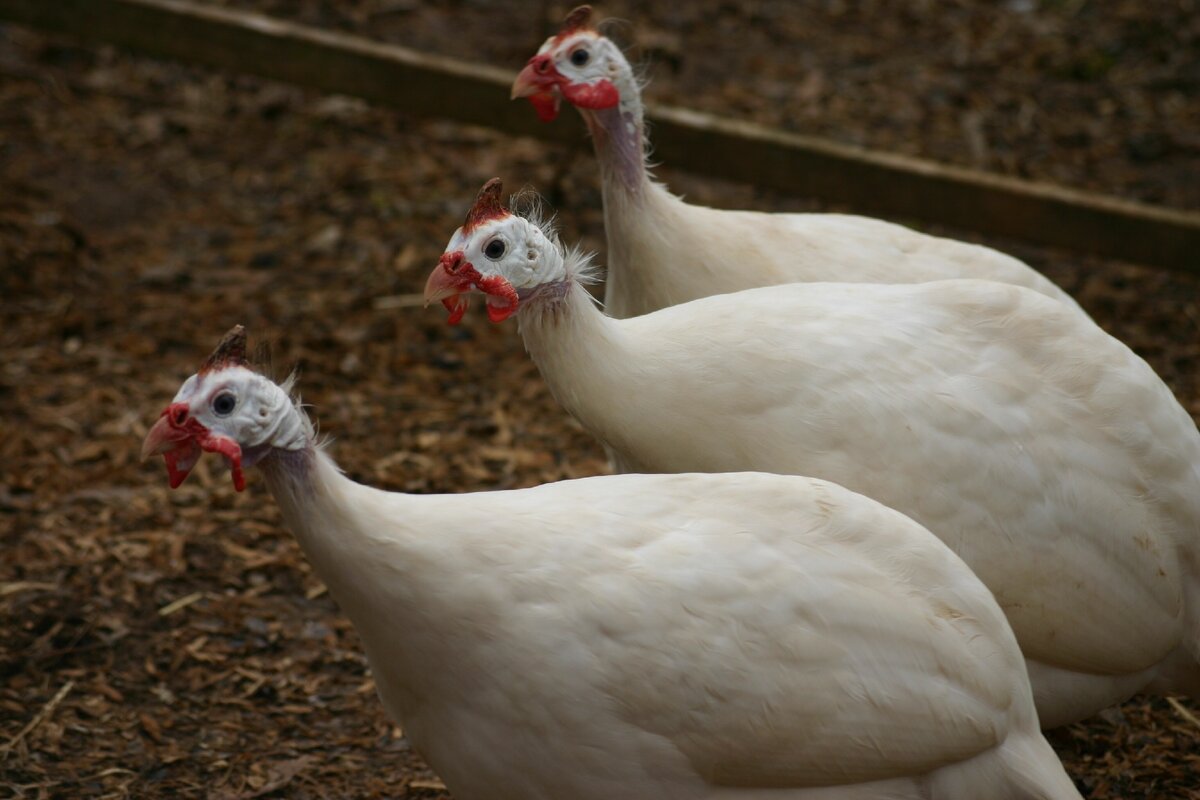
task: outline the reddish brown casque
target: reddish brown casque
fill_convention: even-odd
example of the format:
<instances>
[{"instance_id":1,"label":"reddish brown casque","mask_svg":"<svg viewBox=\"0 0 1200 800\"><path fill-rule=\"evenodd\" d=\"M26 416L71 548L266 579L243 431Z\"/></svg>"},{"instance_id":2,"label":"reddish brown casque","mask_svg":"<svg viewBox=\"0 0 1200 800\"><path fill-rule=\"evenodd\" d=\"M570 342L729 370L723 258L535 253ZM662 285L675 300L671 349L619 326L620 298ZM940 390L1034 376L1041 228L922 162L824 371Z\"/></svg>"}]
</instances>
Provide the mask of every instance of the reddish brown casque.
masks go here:
<instances>
[{"instance_id":1,"label":"reddish brown casque","mask_svg":"<svg viewBox=\"0 0 1200 800\"><path fill-rule=\"evenodd\" d=\"M493 178L485 183L481 189L473 205L467 214L462 227L463 233L469 233L482 223L507 216L509 212L504 206L502 199L502 181L498 178Z\"/></svg>"},{"instance_id":2,"label":"reddish brown casque","mask_svg":"<svg viewBox=\"0 0 1200 800\"><path fill-rule=\"evenodd\" d=\"M225 334L225 335L214 350L203 363L199 371L202 375L211 371L232 366L243 366L247 364L246 352L247 342L245 328L241 325L236 325Z\"/></svg>"},{"instance_id":3,"label":"reddish brown casque","mask_svg":"<svg viewBox=\"0 0 1200 800\"><path fill-rule=\"evenodd\" d=\"M565 19L555 39L559 41L579 30L594 30L591 20L593 11L591 6L586 4L577 7L570 12Z\"/></svg>"}]
</instances>

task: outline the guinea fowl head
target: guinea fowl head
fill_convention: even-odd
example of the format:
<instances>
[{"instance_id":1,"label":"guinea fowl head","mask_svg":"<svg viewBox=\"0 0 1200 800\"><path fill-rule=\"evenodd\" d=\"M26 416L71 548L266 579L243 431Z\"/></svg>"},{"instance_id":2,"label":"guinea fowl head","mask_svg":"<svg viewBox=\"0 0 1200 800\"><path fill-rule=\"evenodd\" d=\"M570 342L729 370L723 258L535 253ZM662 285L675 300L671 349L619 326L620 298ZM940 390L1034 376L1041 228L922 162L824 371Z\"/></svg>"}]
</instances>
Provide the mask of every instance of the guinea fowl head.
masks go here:
<instances>
[{"instance_id":1,"label":"guinea fowl head","mask_svg":"<svg viewBox=\"0 0 1200 800\"><path fill-rule=\"evenodd\" d=\"M427 280L424 293L425 303L440 301L450 312L449 322L454 325L461 320L468 306L467 295L475 289L486 296L488 316L494 322L500 322L517 312L522 303L530 301L548 285L562 285L568 276L566 257L549 223L515 214L503 205L501 179L493 178L484 185L461 227L456 230L438 264Z\"/></svg>"},{"instance_id":2,"label":"guinea fowl head","mask_svg":"<svg viewBox=\"0 0 1200 800\"><path fill-rule=\"evenodd\" d=\"M226 459L236 491L242 491L246 485L243 471L276 448L298 450L308 445L312 431L306 417L295 409L286 387L279 386L249 367L246 356L246 336L244 328L240 324L229 331L196 373L187 379L146 436L142 449L142 459L161 454L165 461L171 487L176 488L183 482L204 452L218 453Z\"/></svg>"},{"instance_id":3,"label":"guinea fowl head","mask_svg":"<svg viewBox=\"0 0 1200 800\"><path fill-rule=\"evenodd\" d=\"M632 69L618 46L592 26L592 8L584 4L570 12L558 33L546 41L519 74L512 87L511 98L527 97L542 121L552 121L558 114L562 98L583 110L598 110L617 106L623 99L619 86L634 85ZM637 98L627 97L630 102Z\"/></svg>"}]
</instances>

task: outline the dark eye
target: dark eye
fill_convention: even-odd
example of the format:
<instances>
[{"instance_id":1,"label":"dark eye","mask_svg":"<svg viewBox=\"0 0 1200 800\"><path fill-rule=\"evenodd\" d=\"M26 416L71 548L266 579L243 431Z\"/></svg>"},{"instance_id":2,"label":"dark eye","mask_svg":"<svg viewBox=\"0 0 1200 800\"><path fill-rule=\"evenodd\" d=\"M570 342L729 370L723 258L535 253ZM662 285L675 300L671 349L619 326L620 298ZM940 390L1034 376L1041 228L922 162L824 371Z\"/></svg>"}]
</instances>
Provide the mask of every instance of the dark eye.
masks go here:
<instances>
[{"instance_id":1,"label":"dark eye","mask_svg":"<svg viewBox=\"0 0 1200 800\"><path fill-rule=\"evenodd\" d=\"M590 54L586 49L580 48L572 52L568 58L573 65L581 67L587 64L590 59Z\"/></svg>"},{"instance_id":2,"label":"dark eye","mask_svg":"<svg viewBox=\"0 0 1200 800\"><path fill-rule=\"evenodd\" d=\"M219 416L227 416L233 411L237 404L236 397L231 393L225 392L216 396L212 402L213 411Z\"/></svg>"},{"instance_id":3,"label":"dark eye","mask_svg":"<svg viewBox=\"0 0 1200 800\"><path fill-rule=\"evenodd\" d=\"M493 239L484 247L484 253L489 259L496 260L500 258L505 254L506 248L505 243L499 239Z\"/></svg>"}]
</instances>

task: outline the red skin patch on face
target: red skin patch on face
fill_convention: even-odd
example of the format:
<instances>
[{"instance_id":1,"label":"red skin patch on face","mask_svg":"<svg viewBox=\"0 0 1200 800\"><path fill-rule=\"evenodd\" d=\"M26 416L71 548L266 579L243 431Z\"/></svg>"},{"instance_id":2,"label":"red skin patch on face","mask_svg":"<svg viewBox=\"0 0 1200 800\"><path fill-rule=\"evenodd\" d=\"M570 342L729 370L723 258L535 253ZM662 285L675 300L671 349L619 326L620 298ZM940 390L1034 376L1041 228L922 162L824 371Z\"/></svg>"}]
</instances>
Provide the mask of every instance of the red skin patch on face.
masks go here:
<instances>
[{"instance_id":1,"label":"red skin patch on face","mask_svg":"<svg viewBox=\"0 0 1200 800\"><path fill-rule=\"evenodd\" d=\"M487 311L490 321L494 323L501 323L517 311L519 303L519 296L514 288L504 277L497 275L490 275L475 281L475 287L490 297L503 301L503 305L487 303Z\"/></svg>"},{"instance_id":2,"label":"red skin patch on face","mask_svg":"<svg viewBox=\"0 0 1200 800\"><path fill-rule=\"evenodd\" d=\"M449 312L448 324L459 324L468 307L468 300L462 295L474 288L488 296L487 312L490 320L495 323L502 322L518 310L519 297L515 289L504 277L497 275L482 276L466 258L462 250L443 254L427 284L427 299L432 286L435 291L453 288L458 294L440 299Z\"/></svg>"},{"instance_id":3,"label":"red skin patch on face","mask_svg":"<svg viewBox=\"0 0 1200 800\"><path fill-rule=\"evenodd\" d=\"M560 94L578 108L596 110L613 107L619 104L620 96L617 87L608 79L601 79L591 83L582 84L572 83L558 71L551 56L544 53L531 58L514 83L514 96L526 96L534 108L540 120L546 122L554 120L559 112Z\"/></svg>"},{"instance_id":4,"label":"red skin patch on face","mask_svg":"<svg viewBox=\"0 0 1200 800\"><path fill-rule=\"evenodd\" d=\"M245 479L241 464L242 452L238 443L228 437L214 434L191 415L188 403L176 402L167 407L149 433L143 448L143 453L161 452L165 460L171 489L178 488L187 477L199 456L199 452L215 452L227 458L231 467L231 476L235 488L239 493L245 489Z\"/></svg>"},{"instance_id":5,"label":"red skin patch on face","mask_svg":"<svg viewBox=\"0 0 1200 800\"><path fill-rule=\"evenodd\" d=\"M590 84L577 84L563 83L561 90L568 101L579 108L594 110L610 108L619 104L620 100L619 92L613 83L605 78Z\"/></svg>"}]
</instances>

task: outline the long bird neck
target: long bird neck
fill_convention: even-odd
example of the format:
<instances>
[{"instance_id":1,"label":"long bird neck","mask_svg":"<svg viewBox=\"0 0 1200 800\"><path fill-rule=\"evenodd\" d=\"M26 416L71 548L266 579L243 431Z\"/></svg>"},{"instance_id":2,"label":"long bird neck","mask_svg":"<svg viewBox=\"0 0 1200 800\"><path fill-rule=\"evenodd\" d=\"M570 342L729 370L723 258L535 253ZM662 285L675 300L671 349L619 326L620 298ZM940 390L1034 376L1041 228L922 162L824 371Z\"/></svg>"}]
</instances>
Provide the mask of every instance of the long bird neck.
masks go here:
<instances>
[{"instance_id":1,"label":"long bird neck","mask_svg":"<svg viewBox=\"0 0 1200 800\"><path fill-rule=\"evenodd\" d=\"M656 285L664 279L657 271L640 268L648 250L653 250L663 230L669 230L677 225L683 207L681 201L654 180L646 164L644 121L640 93L630 75L620 89L622 100L617 107L582 113L592 135L601 172L608 269L605 300L610 312L620 318L635 316L658 307L654 302L647 305L646 298L656 298L665 292L670 294L669 288Z\"/></svg>"},{"instance_id":2,"label":"long bird neck","mask_svg":"<svg viewBox=\"0 0 1200 800\"><path fill-rule=\"evenodd\" d=\"M261 462L261 469L269 489L279 506L286 525L293 533L320 577L339 599L345 602L353 599L357 583L355 578L356 562L363 550L370 548L369 533L358 519L360 509L353 499L364 488L344 476L333 461L310 441L305 448L298 450L276 450Z\"/></svg>"},{"instance_id":3,"label":"long bird neck","mask_svg":"<svg viewBox=\"0 0 1200 800\"><path fill-rule=\"evenodd\" d=\"M619 321L606 316L595 304L585 287L573 280L568 280L551 296L537 298L538 302L523 309L519 317L520 330L528 351L558 402L577 419L597 420L608 407L616 387L629 385L639 377L628 373L628 366L633 360L628 352L629 344ZM593 434L607 441L604 430L592 430Z\"/></svg>"},{"instance_id":4,"label":"long bird neck","mask_svg":"<svg viewBox=\"0 0 1200 800\"><path fill-rule=\"evenodd\" d=\"M384 492L357 483L346 477L331 459L310 441L307 448L289 451L277 450L260 462L262 472L287 525L297 539L311 565L357 629L373 665L387 664L387 686L377 674L378 691L394 714L405 715L415 710L429 693L433 677L423 668L421 658L437 657L442 640L439 621L446 621L434 599L453 564L446 564L446 547L439 545L438 498ZM396 644L403 637L405 648Z\"/></svg>"},{"instance_id":5,"label":"long bird neck","mask_svg":"<svg viewBox=\"0 0 1200 800\"><path fill-rule=\"evenodd\" d=\"M618 86L622 99L618 105L610 108L581 112L592 136L602 175L606 208L610 201L637 202L652 182L646 166L643 109L633 77L629 76Z\"/></svg>"}]
</instances>

